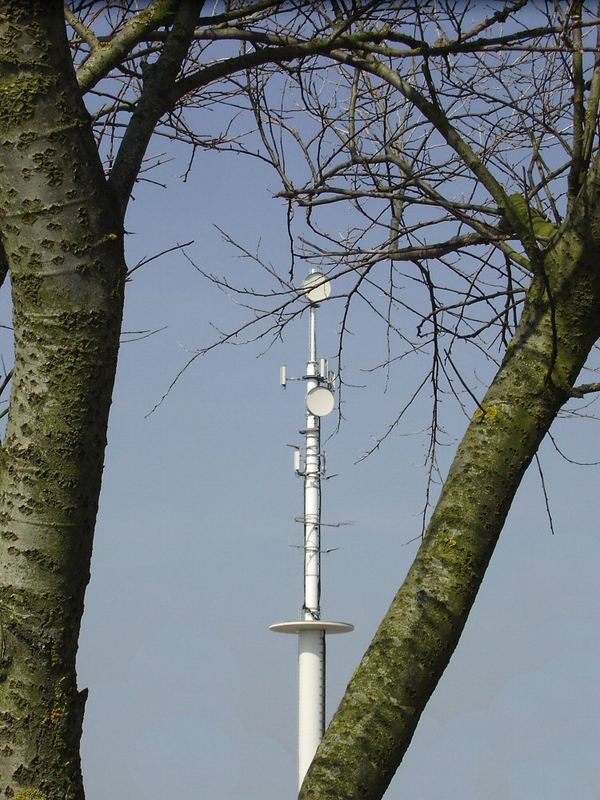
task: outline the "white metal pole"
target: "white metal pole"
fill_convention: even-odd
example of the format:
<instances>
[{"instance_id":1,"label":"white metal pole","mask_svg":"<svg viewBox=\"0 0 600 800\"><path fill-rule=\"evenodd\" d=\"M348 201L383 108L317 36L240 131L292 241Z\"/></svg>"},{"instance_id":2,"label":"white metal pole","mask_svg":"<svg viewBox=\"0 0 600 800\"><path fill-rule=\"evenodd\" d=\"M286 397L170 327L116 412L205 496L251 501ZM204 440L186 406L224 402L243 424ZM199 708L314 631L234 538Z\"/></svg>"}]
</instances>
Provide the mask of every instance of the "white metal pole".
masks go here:
<instances>
[{"instance_id":1,"label":"white metal pole","mask_svg":"<svg viewBox=\"0 0 600 800\"><path fill-rule=\"evenodd\" d=\"M324 711L325 701L324 690L325 662L324 631L320 629L300 631L299 636L299 706L298 729L298 770L300 787L324 733ZM320 418L306 410L306 439L304 485L304 592L303 615L305 620L319 620L321 615L320 604L320 585L321 547L320 538L321 484ZM309 311L309 357L306 370L307 382L307 394L319 385L318 376L316 316L316 307L311 305Z\"/></svg>"},{"instance_id":2,"label":"white metal pole","mask_svg":"<svg viewBox=\"0 0 600 800\"><path fill-rule=\"evenodd\" d=\"M295 470L304 476L304 596L300 620L277 623L270 626L273 631L298 635L298 660L299 668L298 701L298 778L301 785L323 736L325 727L325 633L347 633L354 629L352 624L321 620L321 486L322 460L320 440L320 414L328 414L333 408L332 381L324 359L319 363L317 352L316 302L329 297L329 287L322 289L318 300L307 293L309 301L309 353L305 376L307 397L311 391L321 388L326 396L330 391L331 405L312 405L314 413L310 412L311 402L307 399L304 467L302 471L300 453L295 456ZM325 282L325 276L318 273L311 273L309 287L314 285L315 280ZM287 381L285 368L281 369L280 382L284 387Z\"/></svg>"},{"instance_id":3,"label":"white metal pole","mask_svg":"<svg viewBox=\"0 0 600 800\"><path fill-rule=\"evenodd\" d=\"M324 635L323 629L309 629L298 632L298 641L299 690L298 699L298 787L300 788L324 733L324 674L325 670Z\"/></svg>"},{"instance_id":4,"label":"white metal pole","mask_svg":"<svg viewBox=\"0 0 600 800\"><path fill-rule=\"evenodd\" d=\"M304 592L303 615L307 620L320 618L320 568L321 556L320 533L321 478L320 429L320 419L306 410L306 439L304 485ZM318 374L316 331L316 307L311 305L309 311L309 358L306 371L307 379L307 394L319 385Z\"/></svg>"}]
</instances>

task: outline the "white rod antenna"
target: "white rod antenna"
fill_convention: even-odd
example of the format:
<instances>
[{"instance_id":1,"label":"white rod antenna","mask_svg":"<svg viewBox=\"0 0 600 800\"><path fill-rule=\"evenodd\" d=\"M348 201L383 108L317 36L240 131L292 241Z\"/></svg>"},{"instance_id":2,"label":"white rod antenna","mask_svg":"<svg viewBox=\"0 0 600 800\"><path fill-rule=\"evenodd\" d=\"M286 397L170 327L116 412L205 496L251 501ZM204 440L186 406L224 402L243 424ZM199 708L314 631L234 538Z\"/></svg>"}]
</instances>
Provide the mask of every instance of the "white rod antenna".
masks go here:
<instances>
[{"instance_id":1,"label":"white rod antenna","mask_svg":"<svg viewBox=\"0 0 600 800\"><path fill-rule=\"evenodd\" d=\"M333 410L335 403L332 383L317 354L317 326L316 315L318 303L328 298L331 290L326 275L312 271L304 282L302 289L309 303L309 346L308 360L304 377L306 381L306 422L304 430L305 440L304 469L295 471L304 476L304 514L302 519L304 526L304 594L300 620L278 623L269 627L272 631L298 634L299 689L298 694L298 781L300 787L324 733L325 727L325 633L345 633L353 630L353 626L347 623L321 620L321 479L323 472L324 460L320 444L320 418ZM299 462L299 457L295 457L295 468Z\"/></svg>"}]
</instances>

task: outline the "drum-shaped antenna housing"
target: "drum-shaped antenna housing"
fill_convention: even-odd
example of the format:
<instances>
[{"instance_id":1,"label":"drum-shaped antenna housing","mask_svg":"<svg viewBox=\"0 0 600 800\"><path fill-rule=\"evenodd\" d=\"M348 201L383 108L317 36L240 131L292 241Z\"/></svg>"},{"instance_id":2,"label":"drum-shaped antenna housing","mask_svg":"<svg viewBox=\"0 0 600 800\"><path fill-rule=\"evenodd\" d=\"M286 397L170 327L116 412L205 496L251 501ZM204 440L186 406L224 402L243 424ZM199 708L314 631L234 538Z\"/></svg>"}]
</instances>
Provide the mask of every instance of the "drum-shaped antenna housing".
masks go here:
<instances>
[{"instance_id":1,"label":"drum-shaped antenna housing","mask_svg":"<svg viewBox=\"0 0 600 800\"><path fill-rule=\"evenodd\" d=\"M323 386L317 386L307 393L306 400L307 407L309 412L314 415L320 417L326 416L332 412L335 406L335 401L334 394L327 388Z\"/></svg>"},{"instance_id":2,"label":"drum-shaped antenna housing","mask_svg":"<svg viewBox=\"0 0 600 800\"><path fill-rule=\"evenodd\" d=\"M323 273L317 272L312 272L307 276L302 285L302 290L309 301L314 304L319 303L329 298L331 294L331 283Z\"/></svg>"}]
</instances>

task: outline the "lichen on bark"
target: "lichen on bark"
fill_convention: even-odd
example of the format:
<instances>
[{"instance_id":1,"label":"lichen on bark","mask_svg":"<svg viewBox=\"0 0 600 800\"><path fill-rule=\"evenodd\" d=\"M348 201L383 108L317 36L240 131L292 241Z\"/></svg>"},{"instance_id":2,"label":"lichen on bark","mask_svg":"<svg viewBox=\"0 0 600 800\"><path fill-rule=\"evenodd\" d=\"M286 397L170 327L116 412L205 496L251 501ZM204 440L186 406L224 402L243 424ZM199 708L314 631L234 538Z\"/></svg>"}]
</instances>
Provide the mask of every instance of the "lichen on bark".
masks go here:
<instances>
[{"instance_id":1,"label":"lichen on bark","mask_svg":"<svg viewBox=\"0 0 600 800\"><path fill-rule=\"evenodd\" d=\"M28 787L18 791L12 800L48 800L48 796L43 792L33 787Z\"/></svg>"}]
</instances>

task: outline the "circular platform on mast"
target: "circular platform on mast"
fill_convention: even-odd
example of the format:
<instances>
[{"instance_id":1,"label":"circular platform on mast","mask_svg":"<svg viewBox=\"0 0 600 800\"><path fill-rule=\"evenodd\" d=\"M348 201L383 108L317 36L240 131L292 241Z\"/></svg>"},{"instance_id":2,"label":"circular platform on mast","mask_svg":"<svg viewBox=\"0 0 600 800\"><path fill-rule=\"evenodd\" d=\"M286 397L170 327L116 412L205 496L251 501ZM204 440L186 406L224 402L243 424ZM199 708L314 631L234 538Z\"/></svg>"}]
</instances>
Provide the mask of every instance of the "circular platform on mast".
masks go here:
<instances>
[{"instance_id":1,"label":"circular platform on mast","mask_svg":"<svg viewBox=\"0 0 600 800\"><path fill-rule=\"evenodd\" d=\"M269 629L274 632L293 634L297 634L309 630L323 630L325 633L334 634L348 633L354 630L353 624L335 621L315 620L296 620L294 621L276 623L269 626Z\"/></svg>"}]
</instances>

